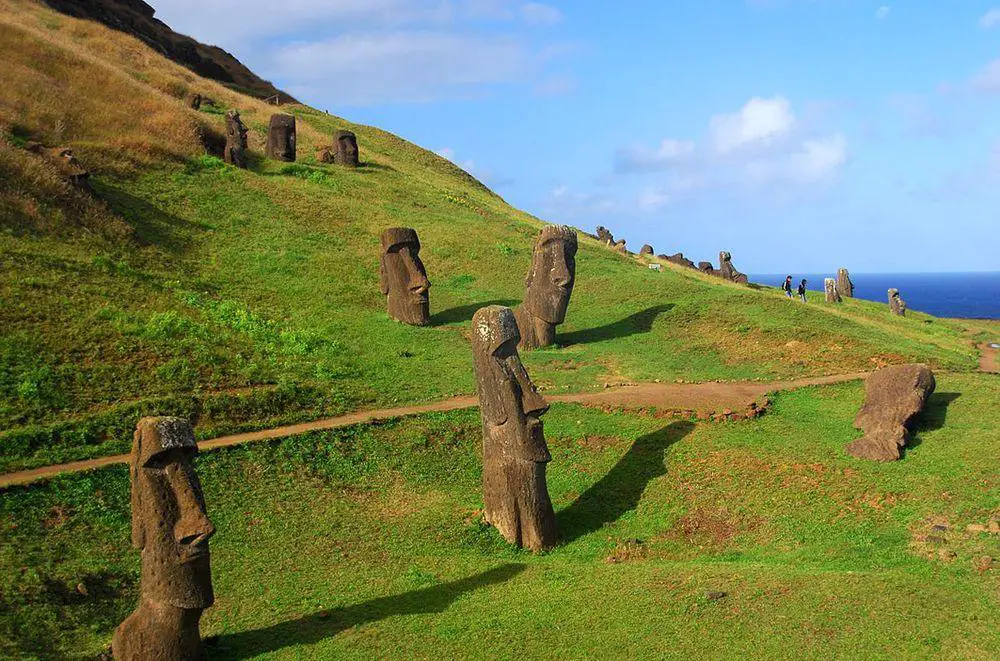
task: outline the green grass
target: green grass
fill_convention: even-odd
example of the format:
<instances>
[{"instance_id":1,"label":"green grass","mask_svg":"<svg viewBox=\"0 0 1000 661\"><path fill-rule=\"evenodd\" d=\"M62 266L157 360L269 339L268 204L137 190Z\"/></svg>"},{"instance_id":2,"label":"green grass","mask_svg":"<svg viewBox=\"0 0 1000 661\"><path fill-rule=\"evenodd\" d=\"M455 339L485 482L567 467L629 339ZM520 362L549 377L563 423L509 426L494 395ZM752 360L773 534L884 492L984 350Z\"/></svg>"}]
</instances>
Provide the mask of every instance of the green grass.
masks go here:
<instances>
[{"instance_id":1,"label":"green grass","mask_svg":"<svg viewBox=\"0 0 1000 661\"><path fill-rule=\"evenodd\" d=\"M215 658L544 657L810 658L992 658L1000 653L1000 586L996 568L980 573L973 564L983 555L1000 557L998 537L965 529L1000 514L994 457L996 422L981 413L1000 397L1000 382L988 375L942 375L904 460L888 465L855 460L843 453L863 391L858 383L781 393L768 415L754 422L699 424L556 405L544 419L552 455L548 481L565 543L538 557L511 549L479 519L479 420L475 410L422 416L201 454L196 463L217 532L212 544L216 605L205 613L203 630ZM0 501L0 582L4 607L0 611L0 654L24 658L96 653L108 645L113 628L135 606L139 557L129 546L128 478L123 466L6 491ZM728 594L717 602L705 598L714 589Z\"/></svg>"}]
</instances>

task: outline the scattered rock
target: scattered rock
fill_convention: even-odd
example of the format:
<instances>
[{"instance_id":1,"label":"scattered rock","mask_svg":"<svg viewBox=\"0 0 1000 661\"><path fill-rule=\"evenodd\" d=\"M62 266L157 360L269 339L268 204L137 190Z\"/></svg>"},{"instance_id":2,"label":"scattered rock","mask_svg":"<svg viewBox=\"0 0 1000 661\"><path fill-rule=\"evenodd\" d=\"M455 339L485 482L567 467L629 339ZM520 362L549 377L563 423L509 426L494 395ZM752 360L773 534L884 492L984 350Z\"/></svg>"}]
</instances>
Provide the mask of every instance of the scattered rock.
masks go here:
<instances>
[{"instance_id":1,"label":"scattered rock","mask_svg":"<svg viewBox=\"0 0 1000 661\"><path fill-rule=\"evenodd\" d=\"M932 527L932 531L943 532L950 530L950 526L946 524L934 524Z\"/></svg>"},{"instance_id":2,"label":"scattered rock","mask_svg":"<svg viewBox=\"0 0 1000 661\"><path fill-rule=\"evenodd\" d=\"M721 600L727 596L727 592L721 591L706 591L705 596L707 600L714 601Z\"/></svg>"},{"instance_id":3,"label":"scattered rock","mask_svg":"<svg viewBox=\"0 0 1000 661\"><path fill-rule=\"evenodd\" d=\"M925 537L924 541L929 544L938 545L943 545L947 544L947 540L942 537L933 535L929 535Z\"/></svg>"}]
</instances>

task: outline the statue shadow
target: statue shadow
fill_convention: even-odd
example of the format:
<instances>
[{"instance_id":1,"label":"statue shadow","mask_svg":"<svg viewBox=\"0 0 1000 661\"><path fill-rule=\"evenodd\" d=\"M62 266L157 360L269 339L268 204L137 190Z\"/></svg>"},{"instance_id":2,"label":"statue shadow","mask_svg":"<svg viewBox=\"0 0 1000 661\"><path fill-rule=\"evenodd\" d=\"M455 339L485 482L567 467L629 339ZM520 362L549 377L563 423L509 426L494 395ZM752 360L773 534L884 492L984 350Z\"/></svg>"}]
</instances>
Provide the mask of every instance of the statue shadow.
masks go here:
<instances>
[{"instance_id":1,"label":"statue shadow","mask_svg":"<svg viewBox=\"0 0 1000 661\"><path fill-rule=\"evenodd\" d=\"M261 628L208 639L206 645L210 658L247 659L293 645L310 645L350 628L396 616L442 613L462 595L476 590L508 581L524 571L527 565L510 563L466 578L400 594L375 599L343 608L320 612Z\"/></svg>"},{"instance_id":2,"label":"statue shadow","mask_svg":"<svg viewBox=\"0 0 1000 661\"><path fill-rule=\"evenodd\" d=\"M207 230L208 226L187 220L166 212L144 200L116 187L102 183L94 185L96 194L107 203L113 212L123 218L135 231L135 236L140 244L157 246L171 253L181 253L190 247L195 234Z\"/></svg>"},{"instance_id":3,"label":"statue shadow","mask_svg":"<svg viewBox=\"0 0 1000 661\"><path fill-rule=\"evenodd\" d=\"M949 405L961 396L961 393L949 392L936 392L931 394L924 409L914 422L912 426L912 432L904 450L911 450L921 445L923 432L932 431L942 428L946 422Z\"/></svg>"},{"instance_id":4,"label":"statue shadow","mask_svg":"<svg viewBox=\"0 0 1000 661\"><path fill-rule=\"evenodd\" d=\"M454 323L469 321L478 309L492 305L500 305L512 307L519 302L503 299L499 299L450 308L431 315L430 322L430 326L439 326Z\"/></svg>"},{"instance_id":5,"label":"statue shadow","mask_svg":"<svg viewBox=\"0 0 1000 661\"><path fill-rule=\"evenodd\" d=\"M638 438L625 454L607 474L583 493L571 504L559 512L557 519L563 543L570 543L583 536L600 529L605 525L616 521L624 514L636 508L646 487L651 481L667 472L664 457L667 448L687 436L696 426L689 421L676 421L656 431Z\"/></svg>"},{"instance_id":6,"label":"statue shadow","mask_svg":"<svg viewBox=\"0 0 1000 661\"><path fill-rule=\"evenodd\" d=\"M653 323L659 315L672 309L675 304L661 304L644 309L618 321L600 327L560 334L556 337L556 343L561 346L570 346L576 344L584 344L625 337L650 331Z\"/></svg>"}]
</instances>

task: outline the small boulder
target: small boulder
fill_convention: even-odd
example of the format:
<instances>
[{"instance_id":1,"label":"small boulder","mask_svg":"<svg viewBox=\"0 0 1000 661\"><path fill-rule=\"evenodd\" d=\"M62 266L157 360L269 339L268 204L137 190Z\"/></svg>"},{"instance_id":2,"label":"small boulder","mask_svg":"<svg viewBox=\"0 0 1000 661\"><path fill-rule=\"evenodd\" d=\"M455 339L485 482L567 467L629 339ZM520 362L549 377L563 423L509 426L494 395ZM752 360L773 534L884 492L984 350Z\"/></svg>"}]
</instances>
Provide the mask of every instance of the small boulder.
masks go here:
<instances>
[{"instance_id":1,"label":"small boulder","mask_svg":"<svg viewBox=\"0 0 1000 661\"><path fill-rule=\"evenodd\" d=\"M902 450L908 441L908 424L922 411L936 384L932 371L925 364L891 365L877 370L868 377L865 388L865 400L854 421L855 427L864 431L863 437L848 444L847 451L852 456L880 461L892 461L900 459Z\"/></svg>"}]
</instances>

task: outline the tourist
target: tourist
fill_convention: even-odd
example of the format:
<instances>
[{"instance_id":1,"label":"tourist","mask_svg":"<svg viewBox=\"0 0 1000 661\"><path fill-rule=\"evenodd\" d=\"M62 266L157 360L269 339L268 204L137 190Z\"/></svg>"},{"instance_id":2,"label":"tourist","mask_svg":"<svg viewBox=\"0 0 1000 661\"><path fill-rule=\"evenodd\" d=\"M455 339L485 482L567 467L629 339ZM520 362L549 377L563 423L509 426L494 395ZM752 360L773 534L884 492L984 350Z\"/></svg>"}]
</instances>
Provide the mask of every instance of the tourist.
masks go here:
<instances>
[{"instance_id":1,"label":"tourist","mask_svg":"<svg viewBox=\"0 0 1000 661\"><path fill-rule=\"evenodd\" d=\"M802 279L797 289L797 292L802 302L806 302L806 285L807 281L806 279Z\"/></svg>"},{"instance_id":2,"label":"tourist","mask_svg":"<svg viewBox=\"0 0 1000 661\"><path fill-rule=\"evenodd\" d=\"M782 290L786 293L787 298L791 299L793 295L792 294L792 276L788 275L782 285Z\"/></svg>"}]
</instances>

